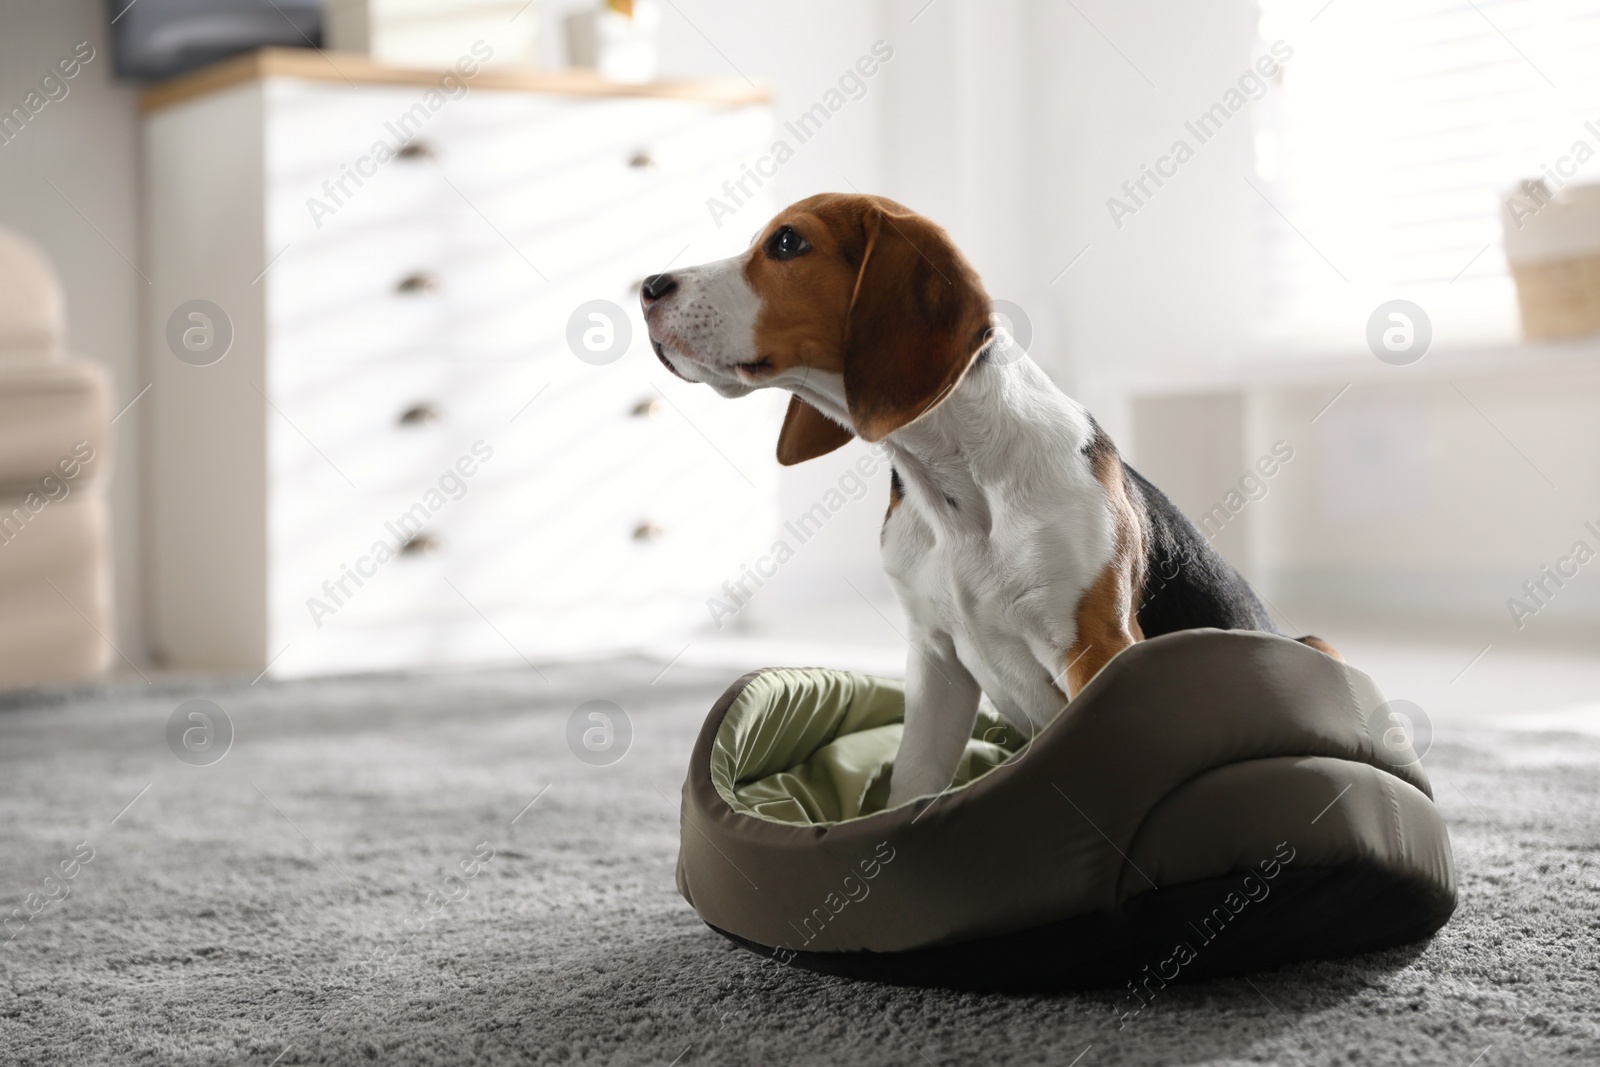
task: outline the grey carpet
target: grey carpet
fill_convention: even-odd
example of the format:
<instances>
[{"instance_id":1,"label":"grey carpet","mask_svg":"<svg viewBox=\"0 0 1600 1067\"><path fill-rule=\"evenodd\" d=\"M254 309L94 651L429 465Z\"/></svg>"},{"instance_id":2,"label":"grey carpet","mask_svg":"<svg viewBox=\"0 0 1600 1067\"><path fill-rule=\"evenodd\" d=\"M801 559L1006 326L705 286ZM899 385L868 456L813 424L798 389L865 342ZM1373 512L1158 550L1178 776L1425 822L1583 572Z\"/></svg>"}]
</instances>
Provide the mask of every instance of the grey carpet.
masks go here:
<instances>
[{"instance_id":1,"label":"grey carpet","mask_svg":"<svg viewBox=\"0 0 1600 1067\"><path fill-rule=\"evenodd\" d=\"M1119 1031L1116 992L1013 999L901 990L791 972L733 947L703 927L675 891L676 793L699 720L734 672L674 668L652 686L660 665L638 662L514 672L280 684L134 687L0 698L0 907L20 907L82 840L95 855L30 923L12 919L0 958L0 1064L604 1063L1049 1064L1325 1064L1425 1063L1467 1067L1600 1061L1600 939L1597 935L1600 741L1592 737L1442 729L1427 762L1456 847L1462 898L1456 918L1428 945L1169 990ZM192 696L210 697L230 713L237 739L221 762L196 769L170 754L164 732L173 707ZM632 714L632 751L609 768L582 764L565 743L569 712L586 698L612 699ZM452 903L429 893L462 890L445 878L483 842L496 852Z\"/></svg>"}]
</instances>

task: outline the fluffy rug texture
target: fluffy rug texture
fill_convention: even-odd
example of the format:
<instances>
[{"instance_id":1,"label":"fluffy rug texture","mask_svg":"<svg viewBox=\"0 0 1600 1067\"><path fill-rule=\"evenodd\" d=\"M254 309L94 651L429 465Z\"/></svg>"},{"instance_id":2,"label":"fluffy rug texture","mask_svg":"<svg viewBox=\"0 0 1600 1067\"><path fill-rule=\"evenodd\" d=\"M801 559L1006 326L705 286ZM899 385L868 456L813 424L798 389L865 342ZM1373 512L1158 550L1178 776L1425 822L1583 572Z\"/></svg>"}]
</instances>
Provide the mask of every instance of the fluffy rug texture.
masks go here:
<instances>
[{"instance_id":1,"label":"fluffy rug texture","mask_svg":"<svg viewBox=\"0 0 1600 1067\"><path fill-rule=\"evenodd\" d=\"M8 696L0 710L0 902L8 917L0 950L0 1064L450 1064L481 1063L748 1064L1446 1064L1455 1067L1600 1062L1599 739L1592 736L1441 728L1426 762L1452 833L1462 888L1457 916L1427 945L1167 990L1119 1029L1126 992L1019 998L926 992L814 977L740 951L704 927L674 890L679 788L693 737L710 704L737 672L694 669L631 661L529 671L268 684L159 685ZM173 710L198 697L224 709L236 735L226 756L204 767L180 762L167 741ZM574 710L591 699L615 701L631 719L632 743L622 760L600 767L578 758L568 741ZM577 733L604 725L582 715Z\"/></svg>"}]
</instances>

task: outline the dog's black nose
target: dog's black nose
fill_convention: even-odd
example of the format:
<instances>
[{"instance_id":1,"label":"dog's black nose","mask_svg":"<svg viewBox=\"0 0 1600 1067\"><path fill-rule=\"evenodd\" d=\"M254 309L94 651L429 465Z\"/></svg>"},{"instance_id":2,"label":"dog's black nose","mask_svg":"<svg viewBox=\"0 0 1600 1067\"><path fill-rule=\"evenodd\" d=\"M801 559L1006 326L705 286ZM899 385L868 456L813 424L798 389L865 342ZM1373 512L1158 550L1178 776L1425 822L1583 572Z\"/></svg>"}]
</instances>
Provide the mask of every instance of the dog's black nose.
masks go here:
<instances>
[{"instance_id":1,"label":"dog's black nose","mask_svg":"<svg viewBox=\"0 0 1600 1067\"><path fill-rule=\"evenodd\" d=\"M660 273L645 278L641 285L641 295L646 304L651 303L673 292L677 287L677 282L670 274Z\"/></svg>"}]
</instances>

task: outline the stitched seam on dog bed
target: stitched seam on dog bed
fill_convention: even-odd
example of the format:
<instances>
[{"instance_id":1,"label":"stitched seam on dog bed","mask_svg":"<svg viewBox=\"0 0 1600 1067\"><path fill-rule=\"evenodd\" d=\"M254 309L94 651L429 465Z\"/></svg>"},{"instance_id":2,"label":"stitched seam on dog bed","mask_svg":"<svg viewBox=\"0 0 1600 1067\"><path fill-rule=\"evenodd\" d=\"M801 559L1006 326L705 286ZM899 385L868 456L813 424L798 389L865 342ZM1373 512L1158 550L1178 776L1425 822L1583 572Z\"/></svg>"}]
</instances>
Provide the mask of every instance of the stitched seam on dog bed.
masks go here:
<instances>
[{"instance_id":1,"label":"stitched seam on dog bed","mask_svg":"<svg viewBox=\"0 0 1600 1067\"><path fill-rule=\"evenodd\" d=\"M1385 776L1382 780L1390 805L1398 854L1402 858L1405 854L1405 844L1398 800L1396 792L1391 781Z\"/></svg>"}]
</instances>

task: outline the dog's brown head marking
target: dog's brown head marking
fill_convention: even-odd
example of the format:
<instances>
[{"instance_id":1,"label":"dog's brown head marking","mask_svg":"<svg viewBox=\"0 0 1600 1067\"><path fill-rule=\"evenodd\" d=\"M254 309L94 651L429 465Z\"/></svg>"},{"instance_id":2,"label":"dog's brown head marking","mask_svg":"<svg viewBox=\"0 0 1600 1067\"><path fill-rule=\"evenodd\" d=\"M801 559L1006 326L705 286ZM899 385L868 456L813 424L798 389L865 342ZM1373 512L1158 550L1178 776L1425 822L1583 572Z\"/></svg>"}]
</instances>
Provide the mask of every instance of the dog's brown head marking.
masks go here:
<instances>
[{"instance_id":1,"label":"dog's brown head marking","mask_svg":"<svg viewBox=\"0 0 1600 1067\"><path fill-rule=\"evenodd\" d=\"M755 241L745 266L746 281L762 300L755 327L757 353L765 373L779 373L800 368L840 374L854 432L874 443L929 411L955 388L984 344L990 324L990 302L974 270L941 227L891 200L863 195L823 194L795 203L772 220ZM852 434L797 397L792 400L778 443L779 462L791 465L829 452L848 441Z\"/></svg>"}]
</instances>

